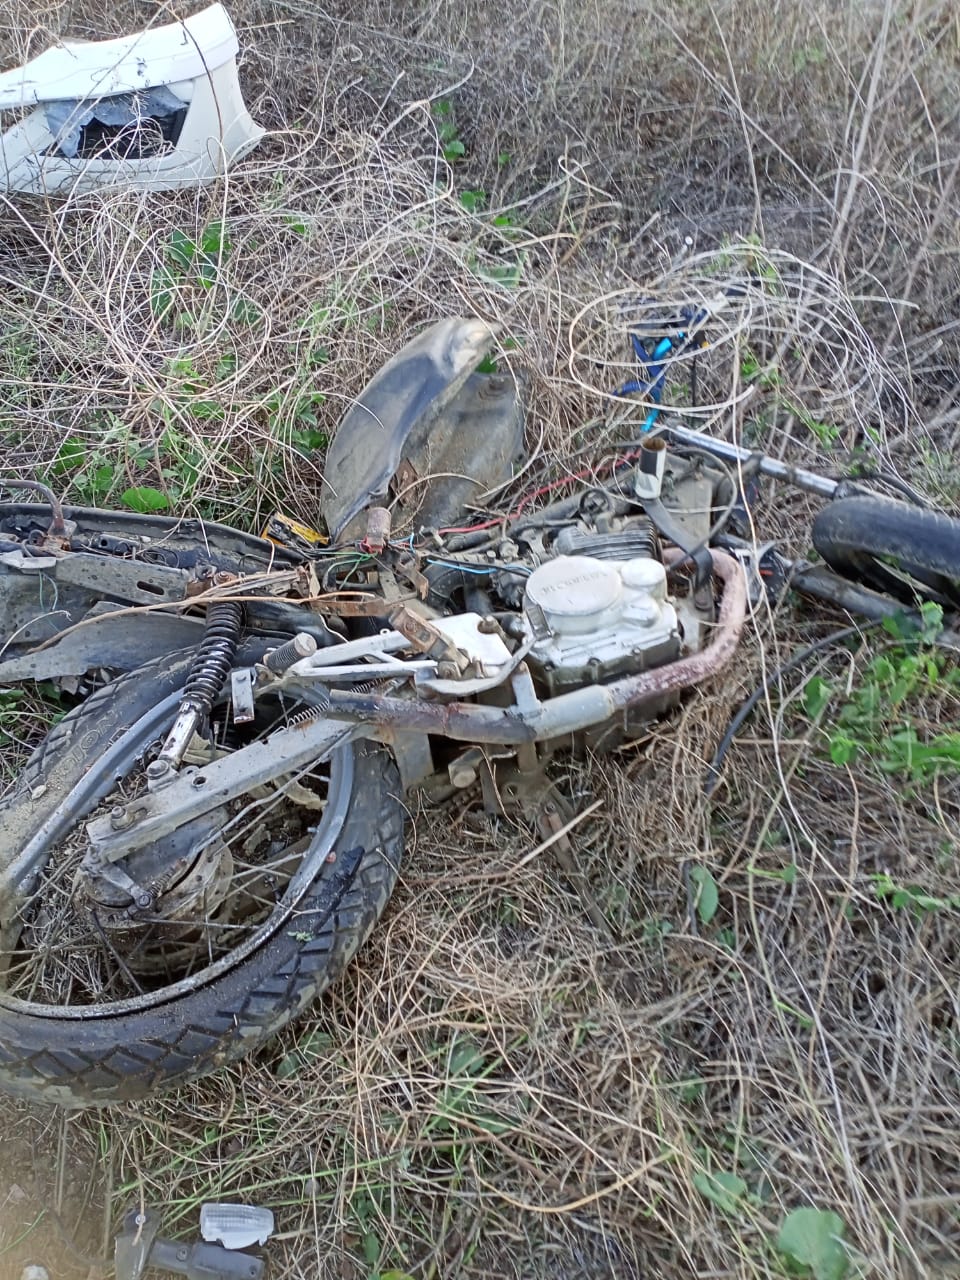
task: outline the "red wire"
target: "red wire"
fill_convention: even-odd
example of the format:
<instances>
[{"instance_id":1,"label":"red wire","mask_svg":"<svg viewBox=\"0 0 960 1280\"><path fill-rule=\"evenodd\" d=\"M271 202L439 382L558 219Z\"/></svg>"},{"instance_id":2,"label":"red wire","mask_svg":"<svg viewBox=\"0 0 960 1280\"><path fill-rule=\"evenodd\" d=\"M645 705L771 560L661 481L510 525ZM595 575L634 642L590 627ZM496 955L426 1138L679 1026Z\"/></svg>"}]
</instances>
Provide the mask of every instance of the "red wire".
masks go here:
<instances>
[{"instance_id":1,"label":"red wire","mask_svg":"<svg viewBox=\"0 0 960 1280\"><path fill-rule=\"evenodd\" d=\"M468 526L442 528L436 532L443 534L468 533L495 527L506 521L516 519L531 502L544 495L578 480L589 478L593 473L589 467L542 486L524 496L514 511L500 519L494 519ZM635 460L639 455L638 450L633 452L614 458L609 466L612 473L621 464Z\"/></svg>"}]
</instances>

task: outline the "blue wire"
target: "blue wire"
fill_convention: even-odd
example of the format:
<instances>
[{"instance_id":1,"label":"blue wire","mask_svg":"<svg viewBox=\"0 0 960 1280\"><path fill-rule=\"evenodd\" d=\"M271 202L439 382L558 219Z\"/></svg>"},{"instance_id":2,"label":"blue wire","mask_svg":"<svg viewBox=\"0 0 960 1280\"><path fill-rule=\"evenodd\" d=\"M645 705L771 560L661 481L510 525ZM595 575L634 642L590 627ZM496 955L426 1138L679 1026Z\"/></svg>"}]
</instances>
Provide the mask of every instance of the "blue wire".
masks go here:
<instances>
[{"instance_id":1,"label":"blue wire","mask_svg":"<svg viewBox=\"0 0 960 1280\"><path fill-rule=\"evenodd\" d=\"M469 566L436 558L429 558L428 563L457 570L469 574L487 576L495 572L504 571L516 572L529 575L531 571L527 566L519 565L492 565L488 568L476 566Z\"/></svg>"},{"instance_id":2,"label":"blue wire","mask_svg":"<svg viewBox=\"0 0 960 1280\"><path fill-rule=\"evenodd\" d=\"M662 336L651 352L647 348L638 333L633 332L629 335L635 356L645 376L645 380L636 379L628 381L612 393L619 397L640 394L654 402L639 430L645 434L653 428L661 412L661 403L669 362L666 358L676 347L682 350L689 338L689 329L696 331L709 316L705 307L697 310L688 307L681 310L680 317L689 328L678 329L673 337Z\"/></svg>"}]
</instances>

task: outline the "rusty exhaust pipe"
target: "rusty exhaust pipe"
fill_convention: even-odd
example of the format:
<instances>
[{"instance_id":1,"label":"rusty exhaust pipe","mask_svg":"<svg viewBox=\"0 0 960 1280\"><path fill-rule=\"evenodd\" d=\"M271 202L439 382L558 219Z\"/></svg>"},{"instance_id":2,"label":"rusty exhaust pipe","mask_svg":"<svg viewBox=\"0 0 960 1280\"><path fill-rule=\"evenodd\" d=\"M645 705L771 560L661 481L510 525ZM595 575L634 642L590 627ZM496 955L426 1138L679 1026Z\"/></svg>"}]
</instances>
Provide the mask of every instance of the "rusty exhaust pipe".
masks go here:
<instances>
[{"instance_id":1,"label":"rusty exhaust pipe","mask_svg":"<svg viewBox=\"0 0 960 1280\"><path fill-rule=\"evenodd\" d=\"M330 716L365 723L385 732L379 735L388 740L392 731L434 734L466 742L511 744L559 738L600 723L645 701L694 686L715 675L729 663L738 646L746 614L746 578L741 564L721 550L710 550L714 574L724 585L714 637L702 651L664 666L607 684L587 686L547 700L528 712L458 702L437 704L384 696L330 690ZM664 555L668 564L685 556L679 551Z\"/></svg>"}]
</instances>

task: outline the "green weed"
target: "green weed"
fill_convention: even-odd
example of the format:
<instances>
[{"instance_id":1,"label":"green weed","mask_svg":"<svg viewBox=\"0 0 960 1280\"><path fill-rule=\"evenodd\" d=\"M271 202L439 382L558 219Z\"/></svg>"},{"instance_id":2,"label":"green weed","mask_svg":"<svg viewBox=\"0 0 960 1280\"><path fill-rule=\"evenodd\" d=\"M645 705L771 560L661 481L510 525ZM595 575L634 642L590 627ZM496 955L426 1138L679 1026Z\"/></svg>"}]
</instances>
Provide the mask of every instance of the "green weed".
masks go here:
<instances>
[{"instance_id":1,"label":"green weed","mask_svg":"<svg viewBox=\"0 0 960 1280\"><path fill-rule=\"evenodd\" d=\"M454 164L466 155L467 148L460 135L454 116L453 105L450 100L442 99L433 103L431 111L436 123L438 138L441 144L444 158L449 164Z\"/></svg>"},{"instance_id":2,"label":"green weed","mask_svg":"<svg viewBox=\"0 0 960 1280\"><path fill-rule=\"evenodd\" d=\"M740 378L746 383L751 384L768 393L770 404L759 408L752 415L754 419L761 420L763 416L775 416L777 411L785 412L795 417L817 440L825 448L831 448L840 437L841 431L838 425L819 418L806 409L796 396L789 392L785 373L776 362L765 361L749 347L740 358Z\"/></svg>"},{"instance_id":3,"label":"green weed","mask_svg":"<svg viewBox=\"0 0 960 1280\"><path fill-rule=\"evenodd\" d=\"M933 721L921 712L923 701L953 694L960 688L960 672L951 657L931 643L942 627L941 606L927 602L922 606L920 627L911 635L906 624L898 620L888 621L888 629L901 638L871 658L856 685L848 694L840 695L834 685L818 676L809 682L803 697L804 712L815 722L824 716L829 757L835 765L845 766L857 761L871 761L881 772L894 776L913 789L944 773L956 773L960 767L960 732L953 730L938 731Z\"/></svg>"}]
</instances>

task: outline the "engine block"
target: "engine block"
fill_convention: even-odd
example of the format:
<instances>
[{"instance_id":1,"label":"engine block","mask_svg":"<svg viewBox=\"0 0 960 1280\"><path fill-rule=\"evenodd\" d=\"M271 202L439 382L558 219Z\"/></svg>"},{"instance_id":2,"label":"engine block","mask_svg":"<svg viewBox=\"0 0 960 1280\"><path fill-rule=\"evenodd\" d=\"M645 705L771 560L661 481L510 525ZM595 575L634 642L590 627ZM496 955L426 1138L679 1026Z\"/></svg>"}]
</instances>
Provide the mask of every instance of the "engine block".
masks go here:
<instances>
[{"instance_id":1,"label":"engine block","mask_svg":"<svg viewBox=\"0 0 960 1280\"><path fill-rule=\"evenodd\" d=\"M615 561L575 556L558 556L540 566L529 576L524 593L524 611L535 638L528 660L551 694L667 664L679 656L681 641L677 612L667 596L666 572L661 562L647 556Z\"/></svg>"}]
</instances>

